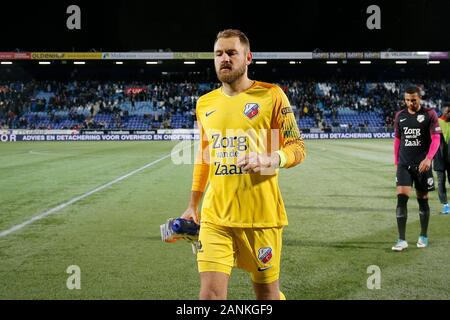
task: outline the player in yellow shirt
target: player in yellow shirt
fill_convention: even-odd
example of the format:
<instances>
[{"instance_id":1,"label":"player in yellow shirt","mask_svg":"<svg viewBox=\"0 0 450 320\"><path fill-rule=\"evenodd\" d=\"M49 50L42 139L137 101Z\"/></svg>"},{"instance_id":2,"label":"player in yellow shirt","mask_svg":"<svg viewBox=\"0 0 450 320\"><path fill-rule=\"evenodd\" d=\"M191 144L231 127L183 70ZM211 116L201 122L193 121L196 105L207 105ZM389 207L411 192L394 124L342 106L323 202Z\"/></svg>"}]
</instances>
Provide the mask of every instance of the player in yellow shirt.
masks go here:
<instances>
[{"instance_id":1,"label":"player in yellow shirt","mask_svg":"<svg viewBox=\"0 0 450 320\"><path fill-rule=\"evenodd\" d=\"M247 75L248 65L253 61L248 38L240 30L228 29L218 33L214 46L215 68L221 87L199 98L196 109L201 141L194 168L191 199L182 217L201 222L197 258L201 284L200 299L226 299L229 277L234 266L247 270L251 275L257 299L284 299L279 287L279 277L283 227L288 224L285 208L278 184L278 168L290 168L302 162L305 157L304 143L288 100L282 89L276 85L250 80ZM199 203L206 189L199 218L198 212Z\"/></svg>"}]
</instances>

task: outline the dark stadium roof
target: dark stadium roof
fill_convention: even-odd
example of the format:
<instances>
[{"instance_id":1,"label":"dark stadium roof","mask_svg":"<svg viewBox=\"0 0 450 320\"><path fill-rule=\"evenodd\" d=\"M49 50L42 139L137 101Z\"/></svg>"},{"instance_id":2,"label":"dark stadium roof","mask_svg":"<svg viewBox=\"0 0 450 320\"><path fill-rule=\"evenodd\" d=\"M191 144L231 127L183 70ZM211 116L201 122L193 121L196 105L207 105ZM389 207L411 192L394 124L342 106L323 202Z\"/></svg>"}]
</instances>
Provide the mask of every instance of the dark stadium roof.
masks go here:
<instances>
[{"instance_id":1,"label":"dark stadium roof","mask_svg":"<svg viewBox=\"0 0 450 320\"><path fill-rule=\"evenodd\" d=\"M446 0L422 0L334 1L328 0L304 1L294 0L259 2L237 0L217 1L157 1L131 0L109 1L52 1L45 0L31 2L9 1L3 2L0 14L0 28L2 32L0 51L86 51L93 49L100 51L126 51L168 49L175 51L210 51L217 31L230 27L242 29L250 37L253 51L312 51L316 49L327 51L358 51L362 50L381 51L389 49L396 51L407 50L450 51L450 42L442 36L450 34L450 2ZM66 26L67 15L66 10L72 3L81 7L81 30L68 30ZM366 27L367 7L376 3L381 9L381 30L370 30Z\"/></svg>"}]
</instances>

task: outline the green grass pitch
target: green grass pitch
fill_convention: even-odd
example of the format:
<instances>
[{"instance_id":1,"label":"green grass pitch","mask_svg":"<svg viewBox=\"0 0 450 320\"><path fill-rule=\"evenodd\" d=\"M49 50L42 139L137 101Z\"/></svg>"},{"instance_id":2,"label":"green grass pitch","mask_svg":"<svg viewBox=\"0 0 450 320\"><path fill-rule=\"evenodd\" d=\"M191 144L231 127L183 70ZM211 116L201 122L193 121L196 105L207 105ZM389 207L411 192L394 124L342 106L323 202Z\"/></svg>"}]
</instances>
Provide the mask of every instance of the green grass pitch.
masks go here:
<instances>
[{"instance_id":1,"label":"green grass pitch","mask_svg":"<svg viewBox=\"0 0 450 320\"><path fill-rule=\"evenodd\" d=\"M439 215L440 207L436 192L431 193L430 248L418 249L414 246L419 233L418 205L413 195L408 204L409 214L407 237L410 247L406 252L395 253L390 250L396 239L395 207L396 203L392 140L330 140L326 141L306 141L308 159L298 167L280 172L280 184L290 222L284 233L281 286L288 299L450 299L450 217ZM139 172L0 239L0 299L198 299L199 282L195 258L189 245L180 241L173 244L161 243L159 227L167 218L179 216L186 207L189 196L192 171L192 165L174 165L168 157ZM57 206L169 154L176 142L92 142L54 143L0 143L0 232L7 230ZM230 280L229 299L254 299L249 277L245 272L235 269ZM65 286L69 275L65 270L71 265L78 265L81 271L81 290L70 290ZM377 265L381 270L381 290L367 289L367 267Z\"/></svg>"}]
</instances>

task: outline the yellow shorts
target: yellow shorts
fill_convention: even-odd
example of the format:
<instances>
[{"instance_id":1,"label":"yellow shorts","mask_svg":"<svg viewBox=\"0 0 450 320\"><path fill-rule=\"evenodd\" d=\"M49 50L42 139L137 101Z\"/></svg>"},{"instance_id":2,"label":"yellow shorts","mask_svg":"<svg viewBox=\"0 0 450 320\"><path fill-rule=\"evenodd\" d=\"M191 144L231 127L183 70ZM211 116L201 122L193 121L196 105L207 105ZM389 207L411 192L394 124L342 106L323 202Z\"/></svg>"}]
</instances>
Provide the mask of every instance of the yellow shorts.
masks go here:
<instances>
[{"instance_id":1,"label":"yellow shorts","mask_svg":"<svg viewBox=\"0 0 450 320\"><path fill-rule=\"evenodd\" d=\"M256 283L270 283L279 279L280 265L280 259L282 243L282 227L264 228L236 228L220 226L210 223L202 222L200 230L199 239L201 243L201 248L198 252L197 257L199 272L211 272L209 271L221 272L231 275L231 271L234 266L245 270L251 273L252 281Z\"/></svg>"}]
</instances>

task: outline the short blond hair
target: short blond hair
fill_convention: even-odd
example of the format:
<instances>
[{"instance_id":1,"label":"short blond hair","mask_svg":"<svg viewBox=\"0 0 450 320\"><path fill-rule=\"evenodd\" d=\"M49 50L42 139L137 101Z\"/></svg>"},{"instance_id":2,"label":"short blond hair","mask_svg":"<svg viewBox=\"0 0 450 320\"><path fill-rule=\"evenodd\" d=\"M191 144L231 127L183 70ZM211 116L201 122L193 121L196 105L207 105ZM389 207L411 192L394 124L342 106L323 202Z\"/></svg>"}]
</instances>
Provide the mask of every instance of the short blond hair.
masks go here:
<instances>
[{"instance_id":1,"label":"short blond hair","mask_svg":"<svg viewBox=\"0 0 450 320\"><path fill-rule=\"evenodd\" d=\"M216 37L215 43L221 38L230 38L235 37L239 38L240 42L250 51L250 43L248 37L241 31L237 29L226 29L224 30L219 32Z\"/></svg>"}]
</instances>

